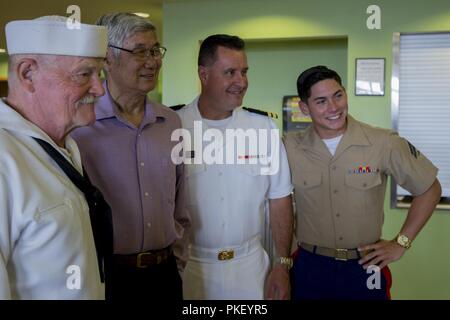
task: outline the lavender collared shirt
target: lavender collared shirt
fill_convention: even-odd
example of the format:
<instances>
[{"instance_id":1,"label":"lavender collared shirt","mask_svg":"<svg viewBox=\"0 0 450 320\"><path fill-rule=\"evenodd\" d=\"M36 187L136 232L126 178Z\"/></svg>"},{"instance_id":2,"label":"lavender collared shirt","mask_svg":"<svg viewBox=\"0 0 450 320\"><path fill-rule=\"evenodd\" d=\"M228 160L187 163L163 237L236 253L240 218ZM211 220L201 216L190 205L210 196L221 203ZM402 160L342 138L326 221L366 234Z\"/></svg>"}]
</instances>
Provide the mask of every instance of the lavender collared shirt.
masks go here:
<instances>
[{"instance_id":1,"label":"lavender collared shirt","mask_svg":"<svg viewBox=\"0 0 450 320\"><path fill-rule=\"evenodd\" d=\"M171 135L174 130L181 127L181 121L176 113L163 105L146 100L144 117L138 129L118 114L117 108L104 82L106 94L102 96L96 105L96 121L93 125L76 129L72 134L78 145L84 167L92 183L100 189L112 210L114 233L114 254L129 254L164 248L175 243L175 255L182 261L186 261L187 249L187 230L190 226L190 219L186 209L186 193L184 165L175 165L171 159L172 148L178 143L171 140Z\"/></svg>"}]
</instances>

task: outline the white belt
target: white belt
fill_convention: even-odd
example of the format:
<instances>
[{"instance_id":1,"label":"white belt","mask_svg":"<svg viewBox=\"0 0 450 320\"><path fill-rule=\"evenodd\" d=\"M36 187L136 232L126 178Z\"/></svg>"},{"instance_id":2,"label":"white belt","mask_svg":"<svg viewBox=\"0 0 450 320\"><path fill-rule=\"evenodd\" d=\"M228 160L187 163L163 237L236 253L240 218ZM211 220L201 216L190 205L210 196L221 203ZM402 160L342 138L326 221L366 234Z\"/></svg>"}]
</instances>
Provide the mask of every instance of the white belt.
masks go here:
<instances>
[{"instance_id":1,"label":"white belt","mask_svg":"<svg viewBox=\"0 0 450 320\"><path fill-rule=\"evenodd\" d=\"M191 244L189 247L190 258L194 260L205 259L216 261L230 260L236 258L247 255L257 249L262 247L261 241L261 237L258 235L238 246L235 246L227 248L207 248L198 246Z\"/></svg>"}]
</instances>

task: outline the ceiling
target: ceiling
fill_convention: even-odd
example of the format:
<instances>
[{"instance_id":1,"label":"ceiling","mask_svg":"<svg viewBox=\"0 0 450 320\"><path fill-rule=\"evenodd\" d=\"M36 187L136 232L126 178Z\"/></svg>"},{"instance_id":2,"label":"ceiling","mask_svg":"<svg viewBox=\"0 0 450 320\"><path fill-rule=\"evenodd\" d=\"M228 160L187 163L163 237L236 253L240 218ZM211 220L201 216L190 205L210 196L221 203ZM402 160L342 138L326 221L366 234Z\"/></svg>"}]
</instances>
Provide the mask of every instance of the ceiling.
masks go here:
<instances>
[{"instance_id":1,"label":"ceiling","mask_svg":"<svg viewBox=\"0 0 450 320\"><path fill-rule=\"evenodd\" d=\"M146 12L150 14L149 18L155 25L159 31L159 36L161 36L162 20L162 2L169 2L182 1L180 0L88 0L1 0L0 5L0 48L5 48L5 39L4 28L6 23L12 20L31 19L45 15L56 15L69 16L72 14L66 12L69 5L77 4L80 7L82 23L94 23L99 16L105 13L115 12L119 11L126 12Z\"/></svg>"}]
</instances>

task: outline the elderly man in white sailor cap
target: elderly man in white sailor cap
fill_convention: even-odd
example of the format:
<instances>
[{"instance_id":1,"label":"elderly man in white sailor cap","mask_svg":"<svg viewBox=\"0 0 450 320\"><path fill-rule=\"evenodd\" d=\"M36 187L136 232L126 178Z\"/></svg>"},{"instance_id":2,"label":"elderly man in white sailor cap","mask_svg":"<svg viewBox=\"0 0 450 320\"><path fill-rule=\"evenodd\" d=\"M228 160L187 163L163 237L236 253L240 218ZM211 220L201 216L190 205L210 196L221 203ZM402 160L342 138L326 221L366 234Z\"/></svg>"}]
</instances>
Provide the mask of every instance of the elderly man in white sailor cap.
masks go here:
<instances>
[{"instance_id":1,"label":"elderly man in white sailor cap","mask_svg":"<svg viewBox=\"0 0 450 320\"><path fill-rule=\"evenodd\" d=\"M107 42L107 31L105 27L83 24L77 29L68 29L65 17L49 16L31 20L9 22L5 28L9 60L8 79L9 91L8 96L0 101L0 299L104 299L104 286L101 281L102 271L99 252L101 242L97 243L96 231L90 220L91 209L101 203L101 197L93 198L97 194L83 174L79 151L76 144L67 134L75 128L91 124L95 120L94 105L98 97L104 94L99 75L106 54Z\"/></svg>"}]
</instances>

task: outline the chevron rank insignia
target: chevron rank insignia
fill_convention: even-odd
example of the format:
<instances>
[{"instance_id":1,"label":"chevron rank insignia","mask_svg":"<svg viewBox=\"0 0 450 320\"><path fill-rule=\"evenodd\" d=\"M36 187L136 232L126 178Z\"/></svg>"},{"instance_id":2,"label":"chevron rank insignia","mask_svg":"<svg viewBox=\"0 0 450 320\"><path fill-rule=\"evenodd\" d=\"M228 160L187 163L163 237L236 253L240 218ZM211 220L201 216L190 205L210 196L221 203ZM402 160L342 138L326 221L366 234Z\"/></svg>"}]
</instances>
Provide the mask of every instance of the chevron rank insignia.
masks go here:
<instances>
[{"instance_id":1,"label":"chevron rank insignia","mask_svg":"<svg viewBox=\"0 0 450 320\"><path fill-rule=\"evenodd\" d=\"M410 151L411 154L417 159L420 155L420 151L415 148L414 145L413 145L408 141L407 141Z\"/></svg>"}]
</instances>

